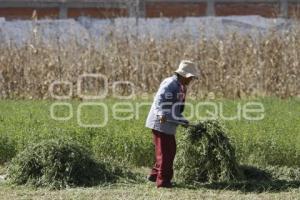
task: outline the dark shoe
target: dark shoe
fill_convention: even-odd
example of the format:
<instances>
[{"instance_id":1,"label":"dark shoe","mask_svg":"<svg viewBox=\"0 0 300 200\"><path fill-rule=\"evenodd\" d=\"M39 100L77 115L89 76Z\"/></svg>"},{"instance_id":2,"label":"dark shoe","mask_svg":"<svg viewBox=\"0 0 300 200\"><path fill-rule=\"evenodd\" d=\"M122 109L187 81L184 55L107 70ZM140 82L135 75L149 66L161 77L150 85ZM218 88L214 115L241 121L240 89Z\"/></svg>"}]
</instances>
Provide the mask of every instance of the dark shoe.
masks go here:
<instances>
[{"instance_id":1,"label":"dark shoe","mask_svg":"<svg viewBox=\"0 0 300 200\"><path fill-rule=\"evenodd\" d=\"M148 175L147 178L147 180L152 182L156 182L156 180L157 176L152 175Z\"/></svg>"}]
</instances>

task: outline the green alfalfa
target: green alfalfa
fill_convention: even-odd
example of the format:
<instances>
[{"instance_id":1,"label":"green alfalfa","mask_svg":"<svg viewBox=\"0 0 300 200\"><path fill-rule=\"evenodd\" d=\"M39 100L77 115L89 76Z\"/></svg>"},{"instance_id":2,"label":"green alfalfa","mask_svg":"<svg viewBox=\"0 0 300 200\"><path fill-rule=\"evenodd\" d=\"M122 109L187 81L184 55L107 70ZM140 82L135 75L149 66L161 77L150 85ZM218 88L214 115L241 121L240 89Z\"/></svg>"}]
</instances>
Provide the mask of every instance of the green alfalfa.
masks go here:
<instances>
[{"instance_id":1,"label":"green alfalfa","mask_svg":"<svg viewBox=\"0 0 300 200\"><path fill-rule=\"evenodd\" d=\"M227 136L225 127L219 120L207 120L205 121L201 121L194 127L188 129L179 141L178 148L178 152L175 163L175 167L177 171L177 175L180 180L187 183L204 182L222 182L240 180L245 177L236 160L235 151L234 147L230 144L230 140Z\"/></svg>"},{"instance_id":2,"label":"green alfalfa","mask_svg":"<svg viewBox=\"0 0 300 200\"><path fill-rule=\"evenodd\" d=\"M113 182L115 181L119 172L106 163L96 161L93 157L91 152L79 143L68 139L56 139L44 140L36 144L33 144L29 146L15 157L10 164L8 174L9 181L13 184L21 185L22 184L31 185L37 187L49 187L55 189L76 186L90 186L102 183Z\"/></svg>"}]
</instances>

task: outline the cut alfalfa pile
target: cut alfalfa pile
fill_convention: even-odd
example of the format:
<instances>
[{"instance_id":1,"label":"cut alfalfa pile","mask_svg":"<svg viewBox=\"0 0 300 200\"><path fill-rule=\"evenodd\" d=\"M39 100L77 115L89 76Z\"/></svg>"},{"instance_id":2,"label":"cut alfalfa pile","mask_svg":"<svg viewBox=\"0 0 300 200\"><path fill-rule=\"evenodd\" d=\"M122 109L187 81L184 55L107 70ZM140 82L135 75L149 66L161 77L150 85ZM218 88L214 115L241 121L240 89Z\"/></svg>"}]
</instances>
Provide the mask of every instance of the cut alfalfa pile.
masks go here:
<instances>
[{"instance_id":1,"label":"cut alfalfa pile","mask_svg":"<svg viewBox=\"0 0 300 200\"><path fill-rule=\"evenodd\" d=\"M24 184L31 185L37 187L49 187L55 189L63 188L71 186L87 186L114 181L117 177L116 174L120 174L121 172L113 168L106 163L96 162L91 155L93 154L79 143L66 139L51 139L49 140L45 140L38 143L27 148L13 159L9 167L8 176L10 182L17 185Z\"/></svg>"},{"instance_id":2,"label":"cut alfalfa pile","mask_svg":"<svg viewBox=\"0 0 300 200\"><path fill-rule=\"evenodd\" d=\"M217 120L207 120L205 121L201 121L194 127L189 128L178 142L178 153L176 157L175 166L177 177L182 181L186 183L207 182L221 182L241 180L244 176L236 160L235 151L234 147L231 145L226 133L226 130L223 125Z\"/></svg>"}]
</instances>

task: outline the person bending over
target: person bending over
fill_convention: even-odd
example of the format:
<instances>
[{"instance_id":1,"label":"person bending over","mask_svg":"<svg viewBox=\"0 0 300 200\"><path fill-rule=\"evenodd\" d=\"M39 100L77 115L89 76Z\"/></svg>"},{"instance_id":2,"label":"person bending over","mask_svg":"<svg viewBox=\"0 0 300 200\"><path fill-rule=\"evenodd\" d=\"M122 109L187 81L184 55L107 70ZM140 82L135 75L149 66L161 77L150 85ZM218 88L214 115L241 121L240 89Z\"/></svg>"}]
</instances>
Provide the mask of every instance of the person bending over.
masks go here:
<instances>
[{"instance_id":1,"label":"person bending over","mask_svg":"<svg viewBox=\"0 0 300 200\"><path fill-rule=\"evenodd\" d=\"M180 64L174 75L163 80L156 94L146 121L146 126L152 130L153 140L155 147L155 163L148 178L149 181L156 182L157 187L165 187L169 188L172 187L171 180L173 176L173 163L176 152L176 143L175 136L177 125L174 121L184 122L187 127L189 122L182 116L182 111L183 113L187 85L189 85L192 80L198 77L198 73L195 64L192 62L184 59Z\"/></svg>"}]
</instances>

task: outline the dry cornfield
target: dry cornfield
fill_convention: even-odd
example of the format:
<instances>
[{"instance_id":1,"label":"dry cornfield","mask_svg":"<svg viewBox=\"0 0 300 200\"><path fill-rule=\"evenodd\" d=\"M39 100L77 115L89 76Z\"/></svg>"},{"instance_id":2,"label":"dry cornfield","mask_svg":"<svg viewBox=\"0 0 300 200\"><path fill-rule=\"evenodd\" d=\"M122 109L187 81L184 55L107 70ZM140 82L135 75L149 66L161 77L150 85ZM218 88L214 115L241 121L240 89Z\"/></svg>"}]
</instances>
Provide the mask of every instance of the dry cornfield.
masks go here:
<instances>
[{"instance_id":1,"label":"dry cornfield","mask_svg":"<svg viewBox=\"0 0 300 200\"><path fill-rule=\"evenodd\" d=\"M59 40L59 36L48 43L43 43L40 37L33 30L32 41L22 46L0 43L0 98L14 98L45 99L50 97L49 86L54 81L69 81L73 84L73 88L77 87L78 77L85 73L100 73L107 76L111 94L111 87L115 81L129 81L133 83L136 94L154 93L162 79L172 74L177 67L181 59L190 59L195 61L201 70L201 78L193 83L189 91L194 96L199 98L212 97L241 98L249 96L278 96L283 98L300 95L300 28L299 26L283 33L279 33L271 30L267 33L256 38L250 36L233 33L221 38L194 38L187 33L181 37L171 37L163 39L157 39L149 37L139 37L118 33L113 29L109 29L110 33L108 38L102 38L97 41L86 41L84 45L74 39L62 44ZM84 81L83 87L95 90L95 80ZM67 93L68 88L64 86L54 89L58 93ZM73 97L78 97L75 90ZM123 90L129 89L124 86Z\"/></svg>"}]
</instances>

